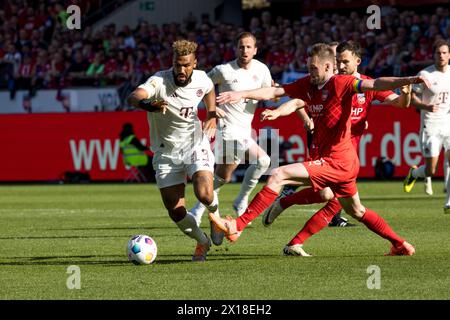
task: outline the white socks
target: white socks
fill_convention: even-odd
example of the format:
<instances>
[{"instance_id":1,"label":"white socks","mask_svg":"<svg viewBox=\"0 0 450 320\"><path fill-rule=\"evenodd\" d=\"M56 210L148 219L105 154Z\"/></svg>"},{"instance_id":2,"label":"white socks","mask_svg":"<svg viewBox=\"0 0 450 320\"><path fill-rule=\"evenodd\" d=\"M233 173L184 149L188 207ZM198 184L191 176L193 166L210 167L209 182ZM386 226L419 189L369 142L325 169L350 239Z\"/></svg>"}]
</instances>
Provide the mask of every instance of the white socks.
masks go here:
<instances>
[{"instance_id":1,"label":"white socks","mask_svg":"<svg viewBox=\"0 0 450 320\"><path fill-rule=\"evenodd\" d=\"M202 216L206 208L205 205L198 201L195 205L190 211L195 218L196 220L198 225L200 225ZM226 180L216 175L214 175L214 199L216 199L220 190L221 187L225 184L226 184ZM215 205L214 201L213 199L213 203L210 205Z\"/></svg>"},{"instance_id":2,"label":"white socks","mask_svg":"<svg viewBox=\"0 0 450 320\"><path fill-rule=\"evenodd\" d=\"M199 228L193 215L192 215L188 212L186 212L186 216L181 220L177 222L176 223L180 230L184 233L190 237L194 239L199 243L203 244L208 241L208 239L204 232Z\"/></svg>"},{"instance_id":3,"label":"white socks","mask_svg":"<svg viewBox=\"0 0 450 320\"><path fill-rule=\"evenodd\" d=\"M260 178L269 167L270 165L270 156L265 156L258 159L256 164L251 164L247 169L243 181L241 185L240 191L234 202L234 204L238 205L245 200L247 200L250 194L257 184Z\"/></svg>"},{"instance_id":4,"label":"white socks","mask_svg":"<svg viewBox=\"0 0 450 320\"><path fill-rule=\"evenodd\" d=\"M206 209L208 209L208 211L212 213L216 213L217 210L218 212L218 207L219 203L218 198L218 193L215 191L213 191L213 200L209 205L205 205Z\"/></svg>"}]
</instances>

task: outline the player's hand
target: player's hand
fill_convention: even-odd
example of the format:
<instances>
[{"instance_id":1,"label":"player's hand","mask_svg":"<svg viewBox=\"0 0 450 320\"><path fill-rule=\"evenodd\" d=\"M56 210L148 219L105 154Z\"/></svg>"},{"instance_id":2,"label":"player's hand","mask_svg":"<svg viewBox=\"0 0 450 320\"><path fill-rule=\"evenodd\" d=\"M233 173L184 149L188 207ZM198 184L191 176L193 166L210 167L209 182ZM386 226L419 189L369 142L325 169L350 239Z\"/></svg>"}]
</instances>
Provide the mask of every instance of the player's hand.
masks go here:
<instances>
[{"instance_id":1,"label":"player's hand","mask_svg":"<svg viewBox=\"0 0 450 320\"><path fill-rule=\"evenodd\" d=\"M314 122L311 120L309 121L305 123L304 122L304 127L308 132L313 133L314 129Z\"/></svg>"},{"instance_id":2,"label":"player's hand","mask_svg":"<svg viewBox=\"0 0 450 320\"><path fill-rule=\"evenodd\" d=\"M411 85L406 85L401 87L400 89L401 93L406 95L411 93L412 89L412 85L410 84Z\"/></svg>"},{"instance_id":3,"label":"player's hand","mask_svg":"<svg viewBox=\"0 0 450 320\"><path fill-rule=\"evenodd\" d=\"M279 111L276 109L266 109L261 113L260 118L261 121L268 120L273 120L277 119L280 115Z\"/></svg>"},{"instance_id":4,"label":"player's hand","mask_svg":"<svg viewBox=\"0 0 450 320\"><path fill-rule=\"evenodd\" d=\"M216 126L216 119L214 118L210 118L205 121L203 127L203 132L208 138L210 141L215 136L217 124ZM216 111L217 113L217 110Z\"/></svg>"},{"instance_id":5,"label":"player's hand","mask_svg":"<svg viewBox=\"0 0 450 320\"><path fill-rule=\"evenodd\" d=\"M438 111L439 109L439 105L435 104L433 105L427 105L425 108L425 110L432 112L433 112L433 113Z\"/></svg>"},{"instance_id":6,"label":"player's hand","mask_svg":"<svg viewBox=\"0 0 450 320\"><path fill-rule=\"evenodd\" d=\"M431 88L431 84L429 80L426 77L422 76L413 76L415 77L410 77L411 79L411 84L418 84L423 83L427 89Z\"/></svg>"},{"instance_id":7,"label":"player's hand","mask_svg":"<svg viewBox=\"0 0 450 320\"><path fill-rule=\"evenodd\" d=\"M216 109L216 114L218 118L224 118L225 116L226 115L224 110L218 107Z\"/></svg>"},{"instance_id":8,"label":"player's hand","mask_svg":"<svg viewBox=\"0 0 450 320\"><path fill-rule=\"evenodd\" d=\"M144 110L150 112L161 113L165 114L167 110L168 105L166 101L162 100L143 99L139 101L139 107Z\"/></svg>"},{"instance_id":9,"label":"player's hand","mask_svg":"<svg viewBox=\"0 0 450 320\"><path fill-rule=\"evenodd\" d=\"M243 94L242 92L236 91L228 91L226 92L222 92L217 96L216 101L219 104L232 103L236 103L244 99Z\"/></svg>"}]
</instances>

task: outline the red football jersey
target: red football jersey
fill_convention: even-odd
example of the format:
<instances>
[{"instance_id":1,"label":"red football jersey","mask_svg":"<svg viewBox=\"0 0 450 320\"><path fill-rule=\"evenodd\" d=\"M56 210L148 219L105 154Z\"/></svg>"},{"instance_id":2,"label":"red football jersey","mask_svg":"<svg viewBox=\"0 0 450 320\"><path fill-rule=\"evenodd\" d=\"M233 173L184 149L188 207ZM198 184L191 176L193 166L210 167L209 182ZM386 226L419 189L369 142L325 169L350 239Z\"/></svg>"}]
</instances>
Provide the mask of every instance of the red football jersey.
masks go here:
<instances>
[{"instance_id":1,"label":"red football jersey","mask_svg":"<svg viewBox=\"0 0 450 320\"><path fill-rule=\"evenodd\" d=\"M299 98L306 102L309 115L313 119L315 127L310 152L311 159L319 159L322 157L330 157L336 160L349 161L354 161L355 157L357 158L356 152L351 142L351 122L352 100L355 92L353 86L356 79L354 76L346 75L333 75L324 85L320 86L314 85L310 83L310 77L309 75L289 84L283 85L286 94L292 98Z\"/></svg>"},{"instance_id":2,"label":"red football jersey","mask_svg":"<svg viewBox=\"0 0 450 320\"><path fill-rule=\"evenodd\" d=\"M354 95L352 100L351 123L352 123L351 132L352 137L358 137L362 135L365 129L365 123L368 117L372 102L375 100L382 102L390 95L395 93L391 91L367 91L363 93L358 93ZM365 75L359 74L355 76L360 79L373 79Z\"/></svg>"}]
</instances>

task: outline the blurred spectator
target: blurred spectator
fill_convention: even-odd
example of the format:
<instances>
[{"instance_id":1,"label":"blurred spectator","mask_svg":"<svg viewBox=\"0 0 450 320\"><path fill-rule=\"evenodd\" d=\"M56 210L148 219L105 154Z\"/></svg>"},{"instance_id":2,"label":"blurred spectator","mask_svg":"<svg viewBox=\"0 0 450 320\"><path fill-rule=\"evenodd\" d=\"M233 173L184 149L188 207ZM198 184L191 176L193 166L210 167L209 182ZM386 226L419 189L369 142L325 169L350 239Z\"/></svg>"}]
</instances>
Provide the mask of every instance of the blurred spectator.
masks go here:
<instances>
[{"instance_id":1,"label":"blurred spectator","mask_svg":"<svg viewBox=\"0 0 450 320\"><path fill-rule=\"evenodd\" d=\"M269 65L274 79L279 81L285 72L306 72L307 49L314 43L349 40L361 43L363 55L360 67L362 73L374 76L386 75L401 76L412 75L425 66L432 64L431 44L438 38L450 39L450 16L448 7L439 6L431 13L420 13L416 10L391 8L383 11L382 31L366 29L366 18L354 11L343 13L332 12L290 20L266 10L250 18L246 27L211 20L208 14L198 16L191 12L179 23L169 22L159 26L150 21L140 20L137 25L126 25L118 30L114 24L105 25L100 31L94 32L89 23L80 31L68 30L64 27L67 15L64 9L68 3L76 3L86 13L99 11L107 1L68 0L64 1L45 0L33 1L0 1L0 71L0 88L9 88L12 96L18 88L29 89L31 97L37 88L61 88L69 86L89 86L112 85L119 86L121 94L125 94L135 85L158 70L171 67L171 44L175 39L185 38L198 42L198 68L207 69L235 58L234 45L236 35L241 31L246 30L253 32L257 38L258 52L256 58ZM124 1L118 1L115 5L119 5Z\"/></svg>"}]
</instances>

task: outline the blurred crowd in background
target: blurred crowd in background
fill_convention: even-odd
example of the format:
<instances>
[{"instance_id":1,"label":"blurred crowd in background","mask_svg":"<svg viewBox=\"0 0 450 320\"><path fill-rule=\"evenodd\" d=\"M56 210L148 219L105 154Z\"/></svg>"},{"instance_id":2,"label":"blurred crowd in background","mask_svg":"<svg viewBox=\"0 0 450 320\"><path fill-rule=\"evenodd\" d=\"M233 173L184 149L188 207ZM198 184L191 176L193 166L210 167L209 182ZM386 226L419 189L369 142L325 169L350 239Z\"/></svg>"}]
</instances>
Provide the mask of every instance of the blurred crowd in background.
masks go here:
<instances>
[{"instance_id":1,"label":"blurred crowd in background","mask_svg":"<svg viewBox=\"0 0 450 320\"><path fill-rule=\"evenodd\" d=\"M185 38L199 43L197 55L198 63L197 68L207 71L216 65L234 59L235 36L242 31L247 30L255 34L258 40L258 54L256 58L268 65L275 80L280 81L284 72L306 72L307 49L314 43L352 40L360 43L363 49L363 57L359 72L375 77L388 75L395 76L413 75L423 68L433 63L432 45L435 40L442 38L450 40L450 17L448 8L438 7L431 14L408 10L400 11L394 8L384 8L381 30L368 30L366 26L367 17L354 11L344 15L333 13L324 13L319 17L301 17L297 20L290 20L263 10L259 16L252 17L247 25L242 27L216 21L204 14L200 20L192 14L185 17L184 21L157 26L147 21L140 21L136 27L126 26L118 30L114 24L105 26L99 31L93 32L92 26L85 26L80 30L66 30L65 23L67 16L65 1L15 1L13 5L8 1L0 0L0 88L9 90L11 99L15 99L15 92L20 89L29 90L32 97L40 88L59 89L76 86L98 86L113 85L118 86L123 97L146 78L159 70L171 67L171 45L174 40ZM74 1L87 13L103 5L102 1Z\"/></svg>"}]
</instances>

